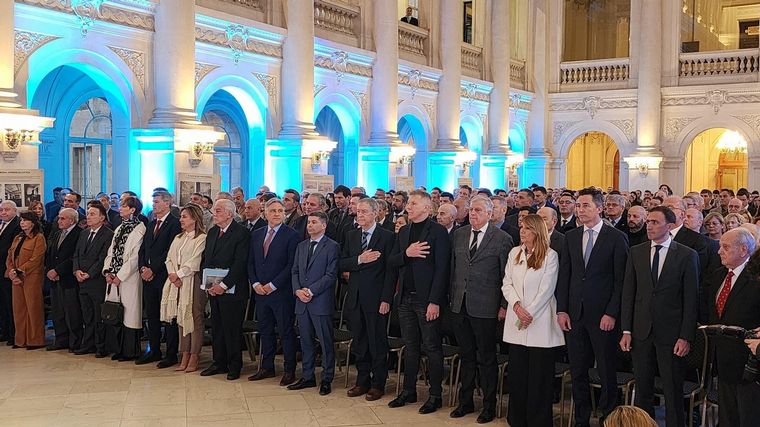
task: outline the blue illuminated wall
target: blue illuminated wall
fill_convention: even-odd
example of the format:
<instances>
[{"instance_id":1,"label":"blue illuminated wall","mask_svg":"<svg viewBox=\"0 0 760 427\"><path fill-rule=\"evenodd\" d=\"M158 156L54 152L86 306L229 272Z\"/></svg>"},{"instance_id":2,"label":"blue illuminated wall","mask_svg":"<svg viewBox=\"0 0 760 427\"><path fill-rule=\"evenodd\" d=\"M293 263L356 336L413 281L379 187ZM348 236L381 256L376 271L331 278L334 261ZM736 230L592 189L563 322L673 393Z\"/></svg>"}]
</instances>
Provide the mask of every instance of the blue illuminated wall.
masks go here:
<instances>
[{"instance_id":1,"label":"blue illuminated wall","mask_svg":"<svg viewBox=\"0 0 760 427\"><path fill-rule=\"evenodd\" d=\"M315 121L316 131L321 135L337 143L336 147L331 154L328 164L328 173L334 176L334 183L343 183L351 186L355 183L345 181L345 162L346 164L344 141L344 135L340 120L335 112L330 106L325 106L319 113Z\"/></svg>"},{"instance_id":2,"label":"blue illuminated wall","mask_svg":"<svg viewBox=\"0 0 760 427\"><path fill-rule=\"evenodd\" d=\"M401 141L412 146L416 149L411 172L415 182L415 186L419 186L423 185L429 188L438 184L429 176L428 149L428 138L423 125L419 118L411 114L407 114L400 119L397 126L397 132Z\"/></svg>"}]
</instances>

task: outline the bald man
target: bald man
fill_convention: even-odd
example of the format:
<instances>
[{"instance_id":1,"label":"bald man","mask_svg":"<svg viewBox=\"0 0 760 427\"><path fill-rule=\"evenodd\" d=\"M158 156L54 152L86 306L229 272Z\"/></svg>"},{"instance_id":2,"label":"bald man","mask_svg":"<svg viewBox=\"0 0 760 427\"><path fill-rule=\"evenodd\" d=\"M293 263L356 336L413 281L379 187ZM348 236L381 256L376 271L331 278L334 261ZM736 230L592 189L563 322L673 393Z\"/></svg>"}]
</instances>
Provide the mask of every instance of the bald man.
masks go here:
<instances>
[{"instance_id":1,"label":"bald man","mask_svg":"<svg viewBox=\"0 0 760 427\"><path fill-rule=\"evenodd\" d=\"M671 232L674 241L684 245L693 249L698 253L700 265L700 278L705 277L709 270L708 269L711 264L711 259L715 259L713 268L718 268L717 261L717 253L712 254L710 246L706 240L709 238L696 232L684 226L684 221L686 217L686 204L680 196L669 196L663 201L663 205L670 208L676 216L676 221Z\"/></svg>"},{"instance_id":2,"label":"bald man","mask_svg":"<svg viewBox=\"0 0 760 427\"><path fill-rule=\"evenodd\" d=\"M684 221L684 225L691 230L696 232L701 233L704 218L702 213L700 209L696 208L690 208L686 210L686 217Z\"/></svg>"},{"instance_id":3,"label":"bald man","mask_svg":"<svg viewBox=\"0 0 760 427\"><path fill-rule=\"evenodd\" d=\"M561 250L564 245L564 235L561 233L554 230L558 220L557 212L554 208L545 206L537 210L537 214L542 218L546 225L550 240L550 248L556 251L558 255L563 251Z\"/></svg>"},{"instance_id":4,"label":"bald man","mask_svg":"<svg viewBox=\"0 0 760 427\"><path fill-rule=\"evenodd\" d=\"M628 211L627 221L628 229L627 233L629 241L629 247L632 247L636 245L647 241L648 239L645 226L646 224L647 211L641 206L632 206Z\"/></svg>"},{"instance_id":5,"label":"bald man","mask_svg":"<svg viewBox=\"0 0 760 427\"><path fill-rule=\"evenodd\" d=\"M445 227L450 237L456 227L455 220L457 213L457 209L454 205L450 204L443 204L439 206L436 217L437 222Z\"/></svg>"}]
</instances>

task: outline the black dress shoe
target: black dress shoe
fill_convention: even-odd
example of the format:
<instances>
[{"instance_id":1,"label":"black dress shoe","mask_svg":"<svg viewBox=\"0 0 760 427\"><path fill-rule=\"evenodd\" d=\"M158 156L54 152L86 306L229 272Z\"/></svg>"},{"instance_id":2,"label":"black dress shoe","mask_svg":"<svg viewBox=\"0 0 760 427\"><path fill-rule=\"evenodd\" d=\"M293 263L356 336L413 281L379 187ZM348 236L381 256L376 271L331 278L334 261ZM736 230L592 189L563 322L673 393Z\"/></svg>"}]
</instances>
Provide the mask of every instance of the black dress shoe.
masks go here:
<instances>
[{"instance_id":1,"label":"black dress shoe","mask_svg":"<svg viewBox=\"0 0 760 427\"><path fill-rule=\"evenodd\" d=\"M460 418L465 416L466 415L474 412L474 405L470 404L471 405L461 405L461 404L455 408L450 414L451 419L452 418Z\"/></svg>"},{"instance_id":2,"label":"black dress shoe","mask_svg":"<svg viewBox=\"0 0 760 427\"><path fill-rule=\"evenodd\" d=\"M249 382L250 381L257 381L269 378L274 378L275 376L275 371L273 370L263 369L259 369L256 373L248 377Z\"/></svg>"},{"instance_id":3,"label":"black dress shoe","mask_svg":"<svg viewBox=\"0 0 760 427\"><path fill-rule=\"evenodd\" d=\"M200 376L209 376L226 373L229 372L225 369L221 369L215 365L211 365L211 366L207 368L200 373Z\"/></svg>"},{"instance_id":4,"label":"black dress shoe","mask_svg":"<svg viewBox=\"0 0 760 427\"><path fill-rule=\"evenodd\" d=\"M117 353L117 354L112 355L111 360L115 361L119 360L122 356L122 355Z\"/></svg>"},{"instance_id":5,"label":"black dress shoe","mask_svg":"<svg viewBox=\"0 0 760 427\"><path fill-rule=\"evenodd\" d=\"M288 391L289 390L301 390L303 389L316 387L316 381L315 379L307 380L301 378L296 382L287 386Z\"/></svg>"},{"instance_id":6,"label":"black dress shoe","mask_svg":"<svg viewBox=\"0 0 760 427\"><path fill-rule=\"evenodd\" d=\"M426 402L421 406L418 412L421 414L427 414L435 412L438 409L442 407L442 397L430 396Z\"/></svg>"},{"instance_id":7,"label":"black dress shoe","mask_svg":"<svg viewBox=\"0 0 760 427\"><path fill-rule=\"evenodd\" d=\"M98 358L98 359L107 357L109 355L106 353L96 352L95 357Z\"/></svg>"},{"instance_id":8,"label":"black dress shoe","mask_svg":"<svg viewBox=\"0 0 760 427\"><path fill-rule=\"evenodd\" d=\"M477 419L477 423L482 424L488 423L494 420L495 418L495 410L494 410L490 408L484 408L479 415Z\"/></svg>"},{"instance_id":9,"label":"black dress shoe","mask_svg":"<svg viewBox=\"0 0 760 427\"><path fill-rule=\"evenodd\" d=\"M331 383L329 382L322 382L320 385L319 391L319 395L325 396L331 393Z\"/></svg>"},{"instance_id":10,"label":"black dress shoe","mask_svg":"<svg viewBox=\"0 0 760 427\"><path fill-rule=\"evenodd\" d=\"M157 362L161 360L162 358L160 354L156 354L152 352L151 353L147 353L143 355L135 361L136 366L137 365L142 365Z\"/></svg>"},{"instance_id":11,"label":"black dress shoe","mask_svg":"<svg viewBox=\"0 0 760 427\"><path fill-rule=\"evenodd\" d=\"M280 386L286 386L291 384L295 382L296 381L295 374L294 372L285 372L282 377L279 383Z\"/></svg>"},{"instance_id":12,"label":"black dress shoe","mask_svg":"<svg viewBox=\"0 0 760 427\"><path fill-rule=\"evenodd\" d=\"M135 361L137 358L133 356L122 356L117 359L120 362L124 362Z\"/></svg>"},{"instance_id":13,"label":"black dress shoe","mask_svg":"<svg viewBox=\"0 0 760 427\"><path fill-rule=\"evenodd\" d=\"M45 348L44 344L39 346L26 346L26 349L29 350L36 350L38 349Z\"/></svg>"},{"instance_id":14,"label":"black dress shoe","mask_svg":"<svg viewBox=\"0 0 760 427\"><path fill-rule=\"evenodd\" d=\"M12 347L10 348L15 349L23 348L23 347L18 345L12 344Z\"/></svg>"},{"instance_id":15,"label":"black dress shoe","mask_svg":"<svg viewBox=\"0 0 760 427\"><path fill-rule=\"evenodd\" d=\"M53 344L46 347L46 351L57 351L65 349L68 349L68 345L65 345L67 346Z\"/></svg>"},{"instance_id":16,"label":"black dress shoe","mask_svg":"<svg viewBox=\"0 0 760 427\"><path fill-rule=\"evenodd\" d=\"M229 372L226 377L227 379L227 380L231 381L236 380L240 378L240 372Z\"/></svg>"},{"instance_id":17,"label":"black dress shoe","mask_svg":"<svg viewBox=\"0 0 760 427\"><path fill-rule=\"evenodd\" d=\"M6 342L6 346L11 346L11 347L15 345L15 340L13 339L11 339Z\"/></svg>"},{"instance_id":18,"label":"black dress shoe","mask_svg":"<svg viewBox=\"0 0 760 427\"><path fill-rule=\"evenodd\" d=\"M416 393L407 392L403 390L397 397L389 402L388 406L391 408L396 408L405 406L408 403L413 403L417 402L417 397Z\"/></svg>"},{"instance_id":19,"label":"black dress shoe","mask_svg":"<svg viewBox=\"0 0 760 427\"><path fill-rule=\"evenodd\" d=\"M91 349L78 349L74 351L75 356L76 355L84 355L88 354L95 353L95 351Z\"/></svg>"},{"instance_id":20,"label":"black dress shoe","mask_svg":"<svg viewBox=\"0 0 760 427\"><path fill-rule=\"evenodd\" d=\"M162 369L170 367L177 364L178 362L177 358L163 358L157 365L157 369Z\"/></svg>"}]
</instances>

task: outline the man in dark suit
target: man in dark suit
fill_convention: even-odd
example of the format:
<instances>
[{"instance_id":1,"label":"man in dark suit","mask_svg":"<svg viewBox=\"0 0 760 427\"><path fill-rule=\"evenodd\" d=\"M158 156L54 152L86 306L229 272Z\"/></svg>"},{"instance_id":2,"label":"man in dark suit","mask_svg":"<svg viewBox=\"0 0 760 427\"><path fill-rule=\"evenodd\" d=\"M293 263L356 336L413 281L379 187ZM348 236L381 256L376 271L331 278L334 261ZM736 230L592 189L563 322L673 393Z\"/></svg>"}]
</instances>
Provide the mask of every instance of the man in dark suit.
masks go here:
<instances>
[{"instance_id":1,"label":"man in dark suit","mask_svg":"<svg viewBox=\"0 0 760 427\"><path fill-rule=\"evenodd\" d=\"M479 372L479 384L483 393L483 408L477 419L478 423L488 423L496 417L496 386L498 371L494 338L497 334L498 322L506 316L506 302L502 296L501 287L508 255L512 247L512 237L488 223L493 211L493 204L489 198L479 195L471 200L469 214L470 226L459 228L454 234L451 247L451 270L450 305L456 338L460 348L462 385L459 394L459 405L449 414L453 418L460 418L474 411L473 393L476 381L476 372Z\"/></svg>"},{"instance_id":2,"label":"man in dark suit","mask_svg":"<svg viewBox=\"0 0 760 427\"><path fill-rule=\"evenodd\" d=\"M63 188L61 187L55 187L53 190L53 198L50 202L46 203L44 207L46 220L50 221L54 218L57 217L58 213L63 206L62 194Z\"/></svg>"},{"instance_id":3,"label":"man in dark suit","mask_svg":"<svg viewBox=\"0 0 760 427\"><path fill-rule=\"evenodd\" d=\"M206 376L227 373L227 380L234 380L239 378L242 366L241 339L245 308L250 294L247 278L246 269L250 235L245 228L233 220L237 210L233 201L222 198L213 205L214 225L208 232L203 258L202 269L218 269L229 270L221 282L206 289L211 308L213 347L213 364L202 372L200 376Z\"/></svg>"},{"instance_id":4,"label":"man in dark suit","mask_svg":"<svg viewBox=\"0 0 760 427\"><path fill-rule=\"evenodd\" d=\"M543 220L546 225L550 240L550 248L557 252L558 256L561 255L565 240L565 236L561 233L557 232L555 229L557 222L557 211L550 207L544 207L539 209L537 213Z\"/></svg>"},{"instance_id":5,"label":"man in dark suit","mask_svg":"<svg viewBox=\"0 0 760 427\"><path fill-rule=\"evenodd\" d=\"M72 259L81 230L77 225L78 221L78 213L74 209L62 208L57 216L58 230L50 236L45 256L45 263L46 279L50 285L51 307L51 315L55 332L55 338L53 343L47 347L48 351L67 349L73 353L81 344L83 323L81 309L78 296L79 291L73 274Z\"/></svg>"},{"instance_id":6,"label":"man in dark suit","mask_svg":"<svg viewBox=\"0 0 760 427\"><path fill-rule=\"evenodd\" d=\"M533 188L534 200L534 207L537 211L544 207L548 207L552 209L557 210L556 206L552 204L548 197L549 196L546 188L542 186L538 186Z\"/></svg>"},{"instance_id":7,"label":"man in dark suit","mask_svg":"<svg viewBox=\"0 0 760 427\"><path fill-rule=\"evenodd\" d=\"M684 427L683 384L683 357L689 353L696 329L698 305L698 257L695 251L677 242L669 236L677 216L667 207L659 206L651 209L647 219L647 233L651 242L632 247L627 262L621 308L621 326L624 333L619 344L623 351L632 353L636 390L635 405L645 410L654 420L654 383L655 375L658 371L665 399L667 427Z\"/></svg>"},{"instance_id":8,"label":"man in dark suit","mask_svg":"<svg viewBox=\"0 0 760 427\"><path fill-rule=\"evenodd\" d=\"M346 221L338 232L338 236L337 243L342 247L344 243L347 233L352 230L356 229L360 227L356 221L356 210L358 201L369 197L364 194L359 193L351 196L349 204L349 215L350 221Z\"/></svg>"},{"instance_id":9,"label":"man in dark suit","mask_svg":"<svg viewBox=\"0 0 760 427\"><path fill-rule=\"evenodd\" d=\"M306 199L303 204L304 215L299 217L294 228L299 237L299 241L304 240L309 238L306 226L308 214L319 211L326 213L327 209L327 202L324 196L320 193L311 193ZM329 222L325 233L328 238L337 241L338 231L339 230L335 224L331 221ZM346 214L345 218L341 219L341 223L344 223L349 216ZM335 212L334 208L331 212Z\"/></svg>"},{"instance_id":10,"label":"man in dark suit","mask_svg":"<svg viewBox=\"0 0 760 427\"><path fill-rule=\"evenodd\" d=\"M106 357L104 325L101 321L101 304L105 300L106 290L106 281L102 273L103 269L103 264L113 237L113 231L105 225L107 211L105 207L93 205L88 208L86 217L88 228L80 234L72 260L72 268L78 285L79 299L82 312L83 330L81 345L73 352L78 355L96 353L96 358Z\"/></svg>"},{"instance_id":11,"label":"man in dark suit","mask_svg":"<svg viewBox=\"0 0 760 427\"><path fill-rule=\"evenodd\" d=\"M449 236L453 236L454 232L457 228L455 220L457 213L457 209L451 204L443 204L439 206L438 211L436 217L436 221L445 228Z\"/></svg>"},{"instance_id":12,"label":"man in dark suit","mask_svg":"<svg viewBox=\"0 0 760 427\"><path fill-rule=\"evenodd\" d=\"M300 208L300 194L294 189L286 189L283 196L283 202L285 206L285 212L286 216L283 222L286 225L293 228L296 223L297 219L302 215Z\"/></svg>"},{"instance_id":13,"label":"man in dark suit","mask_svg":"<svg viewBox=\"0 0 760 427\"><path fill-rule=\"evenodd\" d=\"M442 404L442 391L443 359L440 318L441 306L445 304L449 278L450 247L448 235L443 227L430 219L432 204L429 194L423 191L418 190L411 193L406 208L410 223L401 228L396 240L390 262L391 268L399 268L399 286L400 302L398 311L402 337L405 345L404 358L404 390L388 404L393 408L400 407L417 401L416 382L421 352L423 349L428 359L428 364L430 391L429 398L419 411L424 414L435 412Z\"/></svg>"},{"instance_id":14,"label":"man in dark suit","mask_svg":"<svg viewBox=\"0 0 760 427\"><path fill-rule=\"evenodd\" d=\"M300 240L296 232L282 223L285 217L284 204L280 199L271 199L266 203L265 212L268 225L253 232L248 257L248 280L255 292L256 312L262 349L262 357L258 372L248 378L252 382L275 376L274 360L277 346L275 331L276 324L282 344L284 360L284 373L280 382L281 387L295 382L296 354L296 339L294 329L294 315L295 299L292 288L291 272L294 260L297 244Z\"/></svg>"},{"instance_id":15,"label":"man in dark suit","mask_svg":"<svg viewBox=\"0 0 760 427\"><path fill-rule=\"evenodd\" d=\"M384 200L376 199L378 206L378 214L377 221L380 225L380 226L389 231L395 232L395 225L393 219L393 215L389 213L388 203Z\"/></svg>"},{"instance_id":16,"label":"man in dark suit","mask_svg":"<svg viewBox=\"0 0 760 427\"><path fill-rule=\"evenodd\" d=\"M580 190L577 202L578 219L584 226L566 232L564 246L560 258L560 267L556 294L558 323L563 330L567 332L567 343L572 381L572 391L575 404L575 422L577 426L588 426L591 413L590 393L588 372L595 360L601 379L601 397L598 405L604 419L615 406L617 398L616 379L616 352L618 337L615 327L620 314L621 295L628 250L627 238L624 233L603 223L600 216L604 206L604 200L600 191L593 188Z\"/></svg>"},{"instance_id":17,"label":"man in dark suit","mask_svg":"<svg viewBox=\"0 0 760 427\"><path fill-rule=\"evenodd\" d=\"M568 192L564 192L560 197L558 201L558 207L560 216L558 219L558 224L557 229L560 233L564 234L577 227L575 212L575 200L572 193Z\"/></svg>"},{"instance_id":18,"label":"man in dark suit","mask_svg":"<svg viewBox=\"0 0 760 427\"><path fill-rule=\"evenodd\" d=\"M640 206L633 206L628 210L627 221L628 228L626 232L629 243L629 248L645 242L649 240L647 236L646 222L647 210Z\"/></svg>"},{"instance_id":19,"label":"man in dark suit","mask_svg":"<svg viewBox=\"0 0 760 427\"><path fill-rule=\"evenodd\" d=\"M624 233L627 231L626 206L626 202L625 197L618 193L608 194L605 200L605 210L604 208L605 217L610 221L611 225Z\"/></svg>"},{"instance_id":20,"label":"man in dark suit","mask_svg":"<svg viewBox=\"0 0 760 427\"><path fill-rule=\"evenodd\" d=\"M493 204L493 211L491 221L490 219L491 224L505 232L512 238L513 246L518 246L520 243L519 228L505 221L506 215L508 210L507 201L506 199L500 196L489 197Z\"/></svg>"},{"instance_id":21,"label":"man in dark suit","mask_svg":"<svg viewBox=\"0 0 760 427\"><path fill-rule=\"evenodd\" d=\"M347 391L348 397L356 397L366 394L366 401L373 401L381 398L384 394L388 370L387 358L388 354L387 323L396 283L397 271L387 268L387 262L393 248L395 237L394 233L383 228L375 221L378 202L372 199L363 199L358 202L356 220L362 229L352 230L347 234L339 263L340 271L349 272L347 295L344 308L348 313L348 323L354 337L351 350L356 359L357 377L355 386Z\"/></svg>"},{"instance_id":22,"label":"man in dark suit","mask_svg":"<svg viewBox=\"0 0 760 427\"><path fill-rule=\"evenodd\" d=\"M419 26L418 19L412 16L413 11L412 7L407 7L406 10L406 15L399 20L403 22L416 26Z\"/></svg>"},{"instance_id":23,"label":"man in dark suit","mask_svg":"<svg viewBox=\"0 0 760 427\"><path fill-rule=\"evenodd\" d=\"M259 200L255 198L247 200L244 206L244 215L241 224L250 232L266 226L266 221L261 214L261 204Z\"/></svg>"},{"instance_id":24,"label":"man in dark suit","mask_svg":"<svg viewBox=\"0 0 760 427\"><path fill-rule=\"evenodd\" d=\"M165 191L157 191L152 196L154 219L148 225L140 248L138 266L143 283L143 309L147 316L149 344L150 349L134 362L138 365L158 362L158 368L166 368L177 363L177 357L179 342L179 336L177 324L173 321L165 326L166 354L162 359L161 344L161 329L160 310L163 288L168 276L167 268L165 264L168 251L172 242L181 231L181 227L178 219L170 213L172 198L171 194Z\"/></svg>"},{"instance_id":25,"label":"man in dark suit","mask_svg":"<svg viewBox=\"0 0 760 427\"><path fill-rule=\"evenodd\" d=\"M82 228L84 228L86 223L85 218L80 206L81 200L81 195L74 192L70 192L63 195L63 204L62 208L69 208L75 210L78 214L78 225ZM59 230L57 221L58 217L57 216L51 220L51 226L50 235L54 234Z\"/></svg>"},{"instance_id":26,"label":"man in dark suit","mask_svg":"<svg viewBox=\"0 0 760 427\"><path fill-rule=\"evenodd\" d=\"M315 367L316 356L314 346L315 338L319 340L322 352L322 373L319 391L320 395L331 394L331 383L334 377L335 363L335 352L332 336L333 332L334 292L340 248L338 244L324 235L328 221L327 216L321 212L309 214L307 228L311 239L298 243L291 272L292 276L292 292L296 295L295 311L298 317L302 355L302 377L296 382L288 386L288 390L300 390L316 386Z\"/></svg>"},{"instance_id":27,"label":"man in dark suit","mask_svg":"<svg viewBox=\"0 0 760 427\"><path fill-rule=\"evenodd\" d=\"M515 201L515 205L514 207L515 213L507 216L504 221L514 226L519 228L518 218L519 216L519 211L524 208L530 208L531 213L535 213L535 209L533 208L534 202L534 194L532 190L528 189L522 189L518 191Z\"/></svg>"},{"instance_id":28,"label":"man in dark suit","mask_svg":"<svg viewBox=\"0 0 760 427\"><path fill-rule=\"evenodd\" d=\"M328 216L330 222L335 226L336 230L340 230L344 223L348 218L348 206L350 201L351 193L350 189L343 185L338 185L334 191L334 198L335 206L329 211Z\"/></svg>"},{"instance_id":29,"label":"man in dark suit","mask_svg":"<svg viewBox=\"0 0 760 427\"><path fill-rule=\"evenodd\" d=\"M704 277L710 272L720 267L716 263L709 271L711 258L710 253L710 248L707 242L708 237L694 231L684 226L684 221L686 217L686 205L682 198L675 196L671 196L664 199L663 206L669 207L674 213L676 217L675 225L671 233L673 240L693 249L697 252L699 260L699 267L700 277Z\"/></svg>"},{"instance_id":30,"label":"man in dark suit","mask_svg":"<svg viewBox=\"0 0 760 427\"><path fill-rule=\"evenodd\" d=\"M7 341L7 346L13 346L15 342L15 329L13 316L12 299L12 287L11 280L5 277L6 269L6 262L0 262L0 341ZM8 200L3 200L0 204L0 259L6 260L12 243L14 239L20 232L20 221L17 215L18 213L16 204L12 201Z\"/></svg>"},{"instance_id":31,"label":"man in dark suit","mask_svg":"<svg viewBox=\"0 0 760 427\"><path fill-rule=\"evenodd\" d=\"M760 285L757 278L757 267L755 259L748 262L755 249L755 240L746 229L737 228L724 233L720 240L720 255L722 266L707 277L703 283L705 289L702 301L702 321L711 324L721 324L753 329L760 326ZM743 371L749 355L749 350L742 341L720 337L716 337L713 342L715 349L715 359L719 381L718 386L719 426L747 426L756 425L760 415L760 386L753 382L742 381Z\"/></svg>"}]
</instances>

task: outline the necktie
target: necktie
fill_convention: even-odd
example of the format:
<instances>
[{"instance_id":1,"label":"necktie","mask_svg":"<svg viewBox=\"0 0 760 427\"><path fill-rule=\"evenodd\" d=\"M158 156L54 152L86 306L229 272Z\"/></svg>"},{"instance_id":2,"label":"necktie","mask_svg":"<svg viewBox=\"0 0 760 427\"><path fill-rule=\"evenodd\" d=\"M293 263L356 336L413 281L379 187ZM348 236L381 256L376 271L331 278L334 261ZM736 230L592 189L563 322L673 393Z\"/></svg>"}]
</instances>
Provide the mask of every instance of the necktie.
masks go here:
<instances>
[{"instance_id":1,"label":"necktie","mask_svg":"<svg viewBox=\"0 0 760 427\"><path fill-rule=\"evenodd\" d=\"M473 239L470 245L469 250L470 258L473 258L477 250L478 242L478 236L480 232L480 230L473 230Z\"/></svg>"},{"instance_id":2,"label":"necktie","mask_svg":"<svg viewBox=\"0 0 760 427\"><path fill-rule=\"evenodd\" d=\"M157 235L161 225L162 222L159 218L159 221L158 219L154 228L153 235L155 237Z\"/></svg>"},{"instance_id":3,"label":"necktie","mask_svg":"<svg viewBox=\"0 0 760 427\"><path fill-rule=\"evenodd\" d=\"M67 234L68 234L68 230L61 230L58 240L57 244L57 248L59 248L62 243L65 239Z\"/></svg>"},{"instance_id":4,"label":"necktie","mask_svg":"<svg viewBox=\"0 0 760 427\"><path fill-rule=\"evenodd\" d=\"M315 248L318 243L319 242L313 241L311 241L310 244L307 256L307 266L309 265Z\"/></svg>"},{"instance_id":5,"label":"necktie","mask_svg":"<svg viewBox=\"0 0 760 427\"><path fill-rule=\"evenodd\" d=\"M594 231L593 229L589 229L585 232L588 234L588 238L586 246L586 249L583 255L584 261L584 266L586 266L587 265L590 258L590 255L592 251L594 243L593 240Z\"/></svg>"},{"instance_id":6,"label":"necktie","mask_svg":"<svg viewBox=\"0 0 760 427\"><path fill-rule=\"evenodd\" d=\"M88 238L86 246L85 250L86 249L88 249L93 241L96 234L97 233L93 230L91 230L90 235Z\"/></svg>"},{"instance_id":7,"label":"necktie","mask_svg":"<svg viewBox=\"0 0 760 427\"><path fill-rule=\"evenodd\" d=\"M368 239L369 233L365 231L363 232L362 233L362 238L361 242L362 248L362 252L366 251L368 248L368 243L369 243Z\"/></svg>"},{"instance_id":8,"label":"necktie","mask_svg":"<svg viewBox=\"0 0 760 427\"><path fill-rule=\"evenodd\" d=\"M6 222L2 221L0 221L0 233L1 235L4 230L6 226Z\"/></svg>"},{"instance_id":9,"label":"necktie","mask_svg":"<svg viewBox=\"0 0 760 427\"><path fill-rule=\"evenodd\" d=\"M563 227L567 224L567 220L566 219L562 219L561 226L562 227Z\"/></svg>"},{"instance_id":10,"label":"necktie","mask_svg":"<svg viewBox=\"0 0 760 427\"><path fill-rule=\"evenodd\" d=\"M655 245L655 251L652 262L651 269L651 273L652 283L655 287L658 281L659 263L659 251L664 246L660 245Z\"/></svg>"},{"instance_id":11,"label":"necktie","mask_svg":"<svg viewBox=\"0 0 760 427\"><path fill-rule=\"evenodd\" d=\"M218 237L218 239L221 239L225 233L224 230L222 230L220 229Z\"/></svg>"},{"instance_id":12,"label":"necktie","mask_svg":"<svg viewBox=\"0 0 760 427\"><path fill-rule=\"evenodd\" d=\"M722 317L726 302L731 290L731 281L734 275L733 271L729 270L725 280L722 288L718 296L716 303L716 310L719 317Z\"/></svg>"},{"instance_id":13,"label":"necktie","mask_svg":"<svg viewBox=\"0 0 760 427\"><path fill-rule=\"evenodd\" d=\"M275 233L274 229L270 228L268 232L267 236L264 242L263 249L264 256L266 257L268 253L269 248Z\"/></svg>"},{"instance_id":14,"label":"necktie","mask_svg":"<svg viewBox=\"0 0 760 427\"><path fill-rule=\"evenodd\" d=\"M252 231L253 229L254 224L253 223L249 221L247 225L247 227L248 231Z\"/></svg>"}]
</instances>

